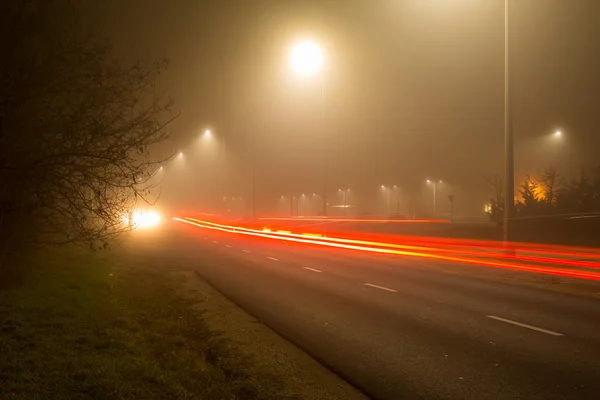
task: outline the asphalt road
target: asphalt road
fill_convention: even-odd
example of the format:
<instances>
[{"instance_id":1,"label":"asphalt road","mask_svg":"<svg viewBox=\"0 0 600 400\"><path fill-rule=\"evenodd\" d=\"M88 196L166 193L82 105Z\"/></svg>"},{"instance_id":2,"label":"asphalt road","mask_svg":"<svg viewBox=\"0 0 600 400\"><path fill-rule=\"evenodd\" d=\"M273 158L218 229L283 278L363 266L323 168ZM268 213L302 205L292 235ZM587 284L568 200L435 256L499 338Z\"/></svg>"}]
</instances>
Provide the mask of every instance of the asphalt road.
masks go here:
<instances>
[{"instance_id":1,"label":"asphalt road","mask_svg":"<svg viewBox=\"0 0 600 400\"><path fill-rule=\"evenodd\" d=\"M300 347L373 399L600 399L600 301L512 283L500 280L475 278L465 274L446 273L445 269L457 269L456 265L426 260L304 245L217 232L180 224L144 253L146 257L163 259L170 268L193 268L215 287L258 319Z\"/></svg>"}]
</instances>

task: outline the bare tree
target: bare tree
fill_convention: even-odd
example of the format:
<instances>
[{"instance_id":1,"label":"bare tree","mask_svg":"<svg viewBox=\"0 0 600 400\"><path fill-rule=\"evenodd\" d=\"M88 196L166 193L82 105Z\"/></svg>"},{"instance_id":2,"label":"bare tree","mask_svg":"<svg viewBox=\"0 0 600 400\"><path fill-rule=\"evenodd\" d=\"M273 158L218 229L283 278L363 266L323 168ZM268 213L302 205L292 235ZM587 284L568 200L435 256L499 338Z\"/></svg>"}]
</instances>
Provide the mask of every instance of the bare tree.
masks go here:
<instances>
[{"instance_id":1,"label":"bare tree","mask_svg":"<svg viewBox=\"0 0 600 400\"><path fill-rule=\"evenodd\" d=\"M542 188L545 194L545 198L544 199L549 205L554 206L556 205L558 192L560 191L560 177L555 168L550 166L544 173L541 178Z\"/></svg>"},{"instance_id":2,"label":"bare tree","mask_svg":"<svg viewBox=\"0 0 600 400\"><path fill-rule=\"evenodd\" d=\"M156 78L166 66L166 62L145 64L141 62L124 65L113 57L109 46L84 29L78 1L64 0L4 0L0 6L0 132L0 201L4 204L0 229L0 245L7 248L9 233L20 233L19 238L48 243L84 242L92 246L105 243L109 238L125 229L120 218L139 200L149 200L152 174L163 159L154 146L168 138L167 126L172 120L171 103L155 96Z\"/></svg>"}]
</instances>

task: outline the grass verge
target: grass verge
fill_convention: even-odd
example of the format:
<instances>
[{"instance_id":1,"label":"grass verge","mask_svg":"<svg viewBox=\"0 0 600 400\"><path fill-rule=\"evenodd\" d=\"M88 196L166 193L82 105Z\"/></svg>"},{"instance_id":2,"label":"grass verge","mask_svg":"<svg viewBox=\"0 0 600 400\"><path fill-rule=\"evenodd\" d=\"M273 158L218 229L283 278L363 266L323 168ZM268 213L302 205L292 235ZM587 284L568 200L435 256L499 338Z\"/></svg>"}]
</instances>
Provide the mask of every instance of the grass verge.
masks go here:
<instances>
[{"instance_id":1,"label":"grass verge","mask_svg":"<svg viewBox=\"0 0 600 400\"><path fill-rule=\"evenodd\" d=\"M275 382L261 382L246 373L247 360L232 352L225 341L209 329L199 314L192 309L189 299L178 296L175 284L156 272L128 268L76 249L48 249L24 258L0 271L0 383L0 399L280 399Z\"/></svg>"}]
</instances>

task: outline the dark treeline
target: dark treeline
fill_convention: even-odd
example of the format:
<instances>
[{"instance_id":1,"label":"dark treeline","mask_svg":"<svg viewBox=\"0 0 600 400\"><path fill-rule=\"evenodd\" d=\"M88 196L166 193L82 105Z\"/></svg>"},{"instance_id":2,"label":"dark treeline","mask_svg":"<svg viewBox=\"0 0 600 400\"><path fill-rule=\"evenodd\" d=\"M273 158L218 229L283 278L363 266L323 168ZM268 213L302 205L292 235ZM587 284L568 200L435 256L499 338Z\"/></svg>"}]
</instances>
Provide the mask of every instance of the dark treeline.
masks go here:
<instances>
[{"instance_id":1,"label":"dark treeline","mask_svg":"<svg viewBox=\"0 0 600 400\"><path fill-rule=\"evenodd\" d=\"M600 213L600 166L592 169L582 169L578 178L570 180L565 179L555 168L550 167L538 176L527 176L518 188L519 194L515 203L514 218L520 217L553 216L565 214L585 214ZM495 175L487 179L494 191L488 210L489 215L492 221L501 221L504 207L503 187L504 183L502 177Z\"/></svg>"}]
</instances>

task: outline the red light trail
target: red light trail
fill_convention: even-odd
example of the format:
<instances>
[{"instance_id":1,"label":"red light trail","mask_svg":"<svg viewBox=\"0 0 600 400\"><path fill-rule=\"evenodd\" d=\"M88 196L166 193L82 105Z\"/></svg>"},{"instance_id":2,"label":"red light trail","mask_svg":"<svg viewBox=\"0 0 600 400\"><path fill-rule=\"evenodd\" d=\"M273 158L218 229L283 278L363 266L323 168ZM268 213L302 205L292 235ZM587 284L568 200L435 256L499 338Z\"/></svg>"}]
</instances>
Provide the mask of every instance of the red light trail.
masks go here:
<instances>
[{"instance_id":1,"label":"red light trail","mask_svg":"<svg viewBox=\"0 0 600 400\"><path fill-rule=\"evenodd\" d=\"M315 222L313 221L326 222L354 222L377 223L450 223L450 220L437 219L425 220L420 220L416 219L412 220L406 219L407 220L399 219L364 219L342 218L315 218L309 217L305 218L301 217L296 218L276 217L263 217L258 220L285 221L292 221L296 222L307 221Z\"/></svg>"},{"instance_id":2,"label":"red light trail","mask_svg":"<svg viewBox=\"0 0 600 400\"><path fill-rule=\"evenodd\" d=\"M600 263L585 261L569 260L553 257L551 252L544 257L504 254L473 250L461 250L424 246L426 242L424 238L420 238L421 247L407 244L392 243L336 237L326 237L320 234L306 233L293 233L288 230L272 230L268 228L256 229L237 226L219 224L188 217L182 218L172 218L176 221L207 229L236 234L308 244L376 253L417 257L469 264L487 266L585 279L600 280L600 273L591 271L560 268L533 264L518 263L513 261L524 261L584 268L600 268ZM493 249L502 245L494 242L489 242L494 244ZM460 241L452 239L455 245L459 245ZM586 249L594 253L594 249ZM525 249L529 249L528 245L523 247ZM435 239L432 244L439 242ZM592 253L585 253L588 257Z\"/></svg>"}]
</instances>

